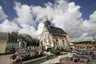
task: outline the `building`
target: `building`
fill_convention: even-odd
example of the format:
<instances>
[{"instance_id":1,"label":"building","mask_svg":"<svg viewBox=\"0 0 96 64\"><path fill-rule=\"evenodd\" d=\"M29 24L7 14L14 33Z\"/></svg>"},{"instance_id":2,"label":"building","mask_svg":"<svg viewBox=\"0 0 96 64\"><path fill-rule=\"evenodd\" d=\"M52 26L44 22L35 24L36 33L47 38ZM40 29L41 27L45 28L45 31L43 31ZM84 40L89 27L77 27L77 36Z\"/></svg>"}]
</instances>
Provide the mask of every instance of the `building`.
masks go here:
<instances>
[{"instance_id":1,"label":"building","mask_svg":"<svg viewBox=\"0 0 96 64\"><path fill-rule=\"evenodd\" d=\"M44 26L43 31L40 38L40 45L45 47L45 49L50 48L56 48L54 49L58 48L69 49L70 47L71 42L70 38L66 32L62 29L57 27L51 26L51 25L50 21L46 21L45 23L44 21Z\"/></svg>"},{"instance_id":2,"label":"building","mask_svg":"<svg viewBox=\"0 0 96 64\"><path fill-rule=\"evenodd\" d=\"M73 45L74 47L74 49L82 49L95 50L96 52L96 43L73 43L72 47Z\"/></svg>"},{"instance_id":3,"label":"building","mask_svg":"<svg viewBox=\"0 0 96 64\"><path fill-rule=\"evenodd\" d=\"M11 52L9 51L13 49L11 48L15 48L16 51L18 48L23 48L27 47L28 44L31 43L32 39L33 40L31 36L27 34L19 34L14 32L12 33L8 33L0 32L0 53L2 53Z\"/></svg>"},{"instance_id":4,"label":"building","mask_svg":"<svg viewBox=\"0 0 96 64\"><path fill-rule=\"evenodd\" d=\"M18 49L19 47L19 43L17 41L13 41L12 43L12 41L8 41L7 44L6 51L10 51L11 47L12 48Z\"/></svg>"},{"instance_id":5,"label":"building","mask_svg":"<svg viewBox=\"0 0 96 64\"><path fill-rule=\"evenodd\" d=\"M5 53L6 48L8 39L8 33L4 33L0 32L0 53Z\"/></svg>"},{"instance_id":6,"label":"building","mask_svg":"<svg viewBox=\"0 0 96 64\"><path fill-rule=\"evenodd\" d=\"M13 48L15 48L15 49L19 47L17 40L14 40L14 37L9 35L9 33L1 32L0 33L0 54L8 52L11 52L9 51ZM11 40L10 38L11 36ZM15 35L15 37L16 37L16 36Z\"/></svg>"}]
</instances>

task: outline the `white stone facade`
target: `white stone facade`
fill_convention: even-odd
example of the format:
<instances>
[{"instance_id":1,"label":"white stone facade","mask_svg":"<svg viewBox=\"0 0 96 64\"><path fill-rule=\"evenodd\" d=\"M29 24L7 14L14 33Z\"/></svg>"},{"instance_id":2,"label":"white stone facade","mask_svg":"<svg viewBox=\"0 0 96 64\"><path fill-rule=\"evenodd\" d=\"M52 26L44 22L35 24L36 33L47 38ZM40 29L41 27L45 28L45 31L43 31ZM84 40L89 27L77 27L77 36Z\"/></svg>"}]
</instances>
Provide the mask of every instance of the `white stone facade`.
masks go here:
<instances>
[{"instance_id":1,"label":"white stone facade","mask_svg":"<svg viewBox=\"0 0 96 64\"><path fill-rule=\"evenodd\" d=\"M71 39L70 38L67 34L62 34L65 36L55 36L51 33L49 32L46 26L45 26L41 35L40 40L40 45L44 46L46 49L49 48L53 48L54 47L55 48L60 47L64 49L69 48L70 48Z\"/></svg>"}]
</instances>

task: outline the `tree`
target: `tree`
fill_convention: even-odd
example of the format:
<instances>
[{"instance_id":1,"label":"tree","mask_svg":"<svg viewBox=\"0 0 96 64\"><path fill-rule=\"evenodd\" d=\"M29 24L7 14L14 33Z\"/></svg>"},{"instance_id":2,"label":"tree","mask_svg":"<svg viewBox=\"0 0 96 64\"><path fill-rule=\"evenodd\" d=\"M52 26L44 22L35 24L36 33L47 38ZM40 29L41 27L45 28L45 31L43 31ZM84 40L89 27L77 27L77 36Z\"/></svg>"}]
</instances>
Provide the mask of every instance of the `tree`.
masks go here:
<instances>
[{"instance_id":1,"label":"tree","mask_svg":"<svg viewBox=\"0 0 96 64\"><path fill-rule=\"evenodd\" d=\"M11 42L16 42L18 38L18 33L14 32L10 32L12 33L8 33L8 41Z\"/></svg>"},{"instance_id":2,"label":"tree","mask_svg":"<svg viewBox=\"0 0 96 64\"><path fill-rule=\"evenodd\" d=\"M31 41L27 41L27 45L30 46L31 45L35 46L39 46L39 39L34 39Z\"/></svg>"}]
</instances>

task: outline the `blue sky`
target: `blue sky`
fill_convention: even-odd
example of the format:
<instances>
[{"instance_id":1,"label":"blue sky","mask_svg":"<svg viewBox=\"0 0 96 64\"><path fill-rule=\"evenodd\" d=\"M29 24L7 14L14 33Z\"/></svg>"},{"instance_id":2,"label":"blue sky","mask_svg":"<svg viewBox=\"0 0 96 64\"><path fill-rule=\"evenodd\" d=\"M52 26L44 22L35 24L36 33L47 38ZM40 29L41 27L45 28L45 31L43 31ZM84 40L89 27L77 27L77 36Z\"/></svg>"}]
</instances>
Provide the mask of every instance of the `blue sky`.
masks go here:
<instances>
[{"instance_id":1,"label":"blue sky","mask_svg":"<svg viewBox=\"0 0 96 64\"><path fill-rule=\"evenodd\" d=\"M96 0L70 0L71 2L75 2L76 5L80 5L81 6L80 10L82 13L82 17L85 19L89 19L89 15L93 13L94 11L95 9L96 11Z\"/></svg>"},{"instance_id":2,"label":"blue sky","mask_svg":"<svg viewBox=\"0 0 96 64\"><path fill-rule=\"evenodd\" d=\"M15 7L14 1L20 2L22 4L32 5L37 6L42 6L43 8L44 4L45 3L50 2L54 3L54 0L37 0L39 1L35 0L29 0L31 1L25 0L0 0L0 5L1 5L3 9L7 16L8 15L9 16L8 19L11 20L15 17L16 17L16 12L15 14L14 5Z\"/></svg>"},{"instance_id":3,"label":"blue sky","mask_svg":"<svg viewBox=\"0 0 96 64\"><path fill-rule=\"evenodd\" d=\"M0 5L1 5L3 9L6 14L7 16L8 14L8 19L11 20L15 17L16 17L16 15L15 11L13 7L14 7L14 1L21 2L21 4L24 4L38 6L42 6L43 8L44 4L45 3L49 2L54 3L54 0L37 0L39 1L35 0L28 0L30 1L26 0L0 0ZM81 6L80 10L82 13L82 17L85 19L89 19L89 15L93 13L94 11L95 9L96 11L96 0L68 0L71 2L75 2L76 5L80 5Z\"/></svg>"},{"instance_id":4,"label":"blue sky","mask_svg":"<svg viewBox=\"0 0 96 64\"><path fill-rule=\"evenodd\" d=\"M30 34L30 35L35 37L40 36L40 35L42 31L44 26L43 23L45 20L46 15L48 18L52 23L51 25L62 28L66 32L68 33L70 37L75 38L80 38L78 39L85 38L85 36L89 37L85 39L89 40L92 39L92 35L89 35L94 33L96 36L96 0L0 0L0 17L1 15L0 20L0 31L4 32L17 31L21 33L25 33ZM47 2L52 2L50 3ZM3 17L3 21L2 19Z\"/></svg>"}]
</instances>

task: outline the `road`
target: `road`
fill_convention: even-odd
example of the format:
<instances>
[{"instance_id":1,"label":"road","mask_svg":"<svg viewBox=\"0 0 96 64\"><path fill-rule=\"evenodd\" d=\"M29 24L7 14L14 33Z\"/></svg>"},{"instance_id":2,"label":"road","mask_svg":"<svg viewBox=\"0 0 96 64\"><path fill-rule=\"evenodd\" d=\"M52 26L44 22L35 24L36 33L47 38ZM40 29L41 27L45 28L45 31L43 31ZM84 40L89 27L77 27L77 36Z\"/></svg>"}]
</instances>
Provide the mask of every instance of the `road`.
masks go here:
<instances>
[{"instance_id":1,"label":"road","mask_svg":"<svg viewBox=\"0 0 96 64\"><path fill-rule=\"evenodd\" d=\"M54 64L59 62L60 58L62 58L67 57L71 55L69 52L67 55L61 55L56 58L52 59L49 60L41 63L39 64ZM92 59L94 58L90 59L90 60L88 64L96 64L96 59ZM80 64L82 64L81 62ZM76 62L76 64L77 64L77 63ZM84 64L85 64L85 63L84 62Z\"/></svg>"},{"instance_id":2,"label":"road","mask_svg":"<svg viewBox=\"0 0 96 64\"><path fill-rule=\"evenodd\" d=\"M68 57L72 54L70 53L69 53L65 55L61 55L57 57L44 62L40 63L41 64L51 64L58 63L60 59L61 58Z\"/></svg>"},{"instance_id":3,"label":"road","mask_svg":"<svg viewBox=\"0 0 96 64\"><path fill-rule=\"evenodd\" d=\"M46 64L59 62L59 59L63 57L68 56L66 55L62 55L58 57L53 59L47 60L46 57L40 58L35 60L31 60L23 63L24 64ZM11 59L10 61L10 55L1 55L0 58L0 64L10 64ZM96 59L92 59L88 64L96 64ZM69 55L71 54L67 54Z\"/></svg>"},{"instance_id":4,"label":"road","mask_svg":"<svg viewBox=\"0 0 96 64\"><path fill-rule=\"evenodd\" d=\"M88 64L96 64L96 59L92 59Z\"/></svg>"},{"instance_id":5,"label":"road","mask_svg":"<svg viewBox=\"0 0 96 64\"><path fill-rule=\"evenodd\" d=\"M41 64L43 62L48 61L48 59L51 59L56 57L54 56L45 56L38 58L27 61L23 62L23 64Z\"/></svg>"},{"instance_id":6,"label":"road","mask_svg":"<svg viewBox=\"0 0 96 64\"><path fill-rule=\"evenodd\" d=\"M34 59L27 61L23 62L23 64L39 64L45 61L47 61L46 57L48 56L43 56L45 57L39 57L41 58ZM0 55L0 64L11 64L9 63L13 61L10 59L10 57L12 55ZM53 57L49 57L49 59L51 58Z\"/></svg>"},{"instance_id":7,"label":"road","mask_svg":"<svg viewBox=\"0 0 96 64\"><path fill-rule=\"evenodd\" d=\"M10 61L10 55L1 55L0 58L0 64L10 64L11 59Z\"/></svg>"}]
</instances>

